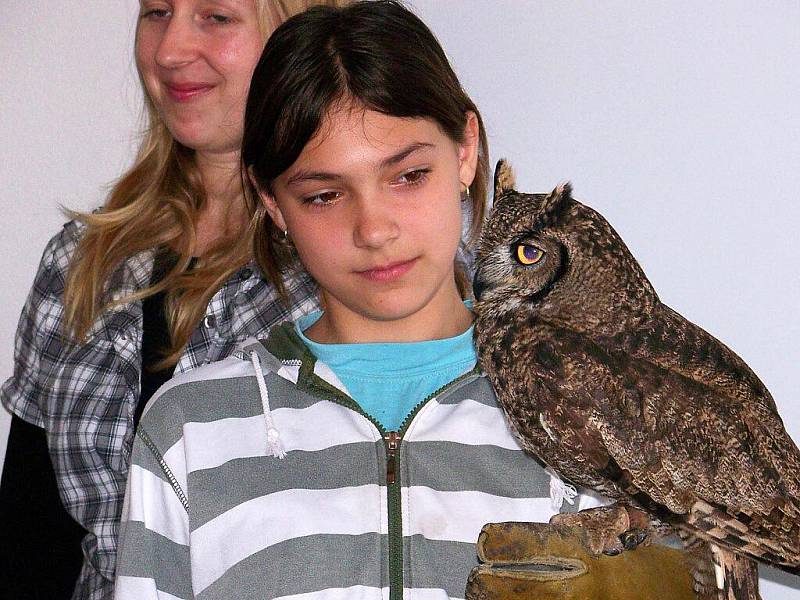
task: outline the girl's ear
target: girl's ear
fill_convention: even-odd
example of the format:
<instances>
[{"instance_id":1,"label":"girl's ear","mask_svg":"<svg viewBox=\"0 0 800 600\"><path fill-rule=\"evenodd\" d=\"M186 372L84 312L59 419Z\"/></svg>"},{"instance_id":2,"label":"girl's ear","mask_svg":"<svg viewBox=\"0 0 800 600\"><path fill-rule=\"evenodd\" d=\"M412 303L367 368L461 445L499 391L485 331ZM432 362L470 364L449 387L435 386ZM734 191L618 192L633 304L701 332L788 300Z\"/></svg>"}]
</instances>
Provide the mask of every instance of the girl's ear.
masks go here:
<instances>
[{"instance_id":1,"label":"girl's ear","mask_svg":"<svg viewBox=\"0 0 800 600\"><path fill-rule=\"evenodd\" d=\"M477 116L474 112L468 111L466 114L466 122L463 139L463 143L459 145L459 179L462 184L468 187L474 179L477 168L478 157L480 138L480 127Z\"/></svg>"},{"instance_id":2,"label":"girl's ear","mask_svg":"<svg viewBox=\"0 0 800 600\"><path fill-rule=\"evenodd\" d=\"M285 232L287 228L284 218L275 200L273 195L267 192L261 188L253 174L252 167L248 167L247 171L248 177L252 185L266 209L275 226L281 231Z\"/></svg>"}]
</instances>

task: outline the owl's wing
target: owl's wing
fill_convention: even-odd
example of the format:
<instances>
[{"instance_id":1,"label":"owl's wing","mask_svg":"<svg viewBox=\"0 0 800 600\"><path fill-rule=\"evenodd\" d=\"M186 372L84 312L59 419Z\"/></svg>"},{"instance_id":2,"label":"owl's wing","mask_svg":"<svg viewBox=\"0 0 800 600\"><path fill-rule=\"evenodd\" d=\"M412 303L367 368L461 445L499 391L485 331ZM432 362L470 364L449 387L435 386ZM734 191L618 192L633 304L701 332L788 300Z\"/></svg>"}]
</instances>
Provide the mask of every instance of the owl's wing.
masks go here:
<instances>
[{"instance_id":1,"label":"owl's wing","mask_svg":"<svg viewBox=\"0 0 800 600\"><path fill-rule=\"evenodd\" d=\"M682 391L665 400L670 404L684 405L685 416L693 415L689 428L681 433L680 437L696 435L698 441L688 447L673 435L668 447L689 450L689 457L695 456L690 474L695 476L694 495L698 498L687 517L687 523L754 555L775 554L779 556L794 555L794 564L800 560L800 452L786 431L772 397L762 382L743 360L723 343L664 304L639 330L630 333L623 344L609 348L656 368L654 374L663 373L664 382L673 382ZM753 534L760 542L754 547Z\"/></svg>"},{"instance_id":2,"label":"owl's wing","mask_svg":"<svg viewBox=\"0 0 800 600\"><path fill-rule=\"evenodd\" d=\"M767 411L777 415L777 408L767 388L745 362L732 350L722 342L663 303L657 303L641 325L611 339L597 341L604 346L650 362L674 373L678 373L705 386L714 388L726 396L747 403L756 402Z\"/></svg>"},{"instance_id":3,"label":"owl's wing","mask_svg":"<svg viewBox=\"0 0 800 600\"><path fill-rule=\"evenodd\" d=\"M697 373L710 373L713 369L688 369L704 352L688 353L673 370L668 358L680 356L663 337L662 353L629 352L560 328L548 337L548 355L558 357L557 363L545 365L537 357L529 356L535 379L546 384L559 406L552 406L548 425L554 437L578 456L592 456L592 466L644 507L669 520L682 523L703 535L774 563L800 564L800 511L798 504L800 453L786 433L768 394L751 394L748 401L743 390L752 389L752 382L721 371L713 372L707 384ZM724 356L724 350L708 349L709 356ZM640 348L658 346L645 339ZM567 477L576 475L560 464Z\"/></svg>"}]
</instances>

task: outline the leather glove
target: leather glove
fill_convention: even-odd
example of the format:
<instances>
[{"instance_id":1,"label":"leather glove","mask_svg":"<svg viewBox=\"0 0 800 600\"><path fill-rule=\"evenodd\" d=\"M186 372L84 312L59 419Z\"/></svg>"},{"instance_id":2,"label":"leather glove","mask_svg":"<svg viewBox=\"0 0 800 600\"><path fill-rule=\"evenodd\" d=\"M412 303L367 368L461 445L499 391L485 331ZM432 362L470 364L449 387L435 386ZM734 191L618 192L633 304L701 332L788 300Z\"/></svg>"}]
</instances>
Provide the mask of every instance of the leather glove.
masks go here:
<instances>
[{"instance_id":1,"label":"leather glove","mask_svg":"<svg viewBox=\"0 0 800 600\"><path fill-rule=\"evenodd\" d=\"M469 577L466 592L466 600L697 600L690 571L683 552L660 544L641 546L614 556L592 554L587 548L588 539L582 527L558 524L508 522L484 525L478 540L478 557L482 564L473 569Z\"/></svg>"}]
</instances>

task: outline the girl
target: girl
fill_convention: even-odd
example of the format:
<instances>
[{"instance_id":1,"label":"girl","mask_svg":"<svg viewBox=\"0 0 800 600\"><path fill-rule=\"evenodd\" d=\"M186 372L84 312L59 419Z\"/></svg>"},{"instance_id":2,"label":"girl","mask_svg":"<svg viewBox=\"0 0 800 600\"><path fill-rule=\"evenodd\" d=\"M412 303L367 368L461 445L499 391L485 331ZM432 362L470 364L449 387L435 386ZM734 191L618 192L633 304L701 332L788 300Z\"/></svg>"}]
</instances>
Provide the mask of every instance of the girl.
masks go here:
<instances>
[{"instance_id":1,"label":"girl","mask_svg":"<svg viewBox=\"0 0 800 600\"><path fill-rule=\"evenodd\" d=\"M284 304L252 261L250 218L243 199L239 163L244 107L251 75L269 33L286 18L321 0L141 0L135 47L136 62L145 93L147 128L135 163L115 186L102 210L91 214L78 214L49 242L18 325L14 375L2 385L2 404L14 415L0 490L0 591L7 598L108 598L112 596L118 526L134 428L146 400L170 375L228 355L244 337L265 334L272 324L316 307L315 285L306 275L298 273L281 282L291 300Z\"/></svg>"},{"instance_id":2,"label":"girl","mask_svg":"<svg viewBox=\"0 0 800 600\"><path fill-rule=\"evenodd\" d=\"M476 565L475 542L483 524L492 521L546 521L554 512L549 475L521 451L506 426L489 385L476 366L469 306L457 257L464 215L471 215L471 241L482 220L486 195L487 147L479 111L462 89L434 36L419 19L395 1L362 2L341 10L317 8L289 20L271 38L254 73L246 112L242 159L258 194L256 256L278 288L297 257L321 287L324 311L276 328L265 341L252 340L238 355L170 381L148 407L137 434L124 514L117 598L316 598L463 598L468 572Z\"/></svg>"}]
</instances>

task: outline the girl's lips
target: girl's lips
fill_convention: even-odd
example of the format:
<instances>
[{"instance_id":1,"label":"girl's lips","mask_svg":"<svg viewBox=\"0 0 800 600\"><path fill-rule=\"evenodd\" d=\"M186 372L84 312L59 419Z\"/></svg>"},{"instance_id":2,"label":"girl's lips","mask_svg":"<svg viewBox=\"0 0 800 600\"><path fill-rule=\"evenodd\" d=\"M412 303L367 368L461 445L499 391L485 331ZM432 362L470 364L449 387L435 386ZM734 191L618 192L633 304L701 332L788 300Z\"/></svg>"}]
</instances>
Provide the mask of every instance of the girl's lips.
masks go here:
<instances>
[{"instance_id":1,"label":"girl's lips","mask_svg":"<svg viewBox=\"0 0 800 600\"><path fill-rule=\"evenodd\" d=\"M400 278L413 268L418 258L395 263L356 272L361 276L371 281L380 282L388 282L396 280Z\"/></svg>"},{"instance_id":2,"label":"girl's lips","mask_svg":"<svg viewBox=\"0 0 800 600\"><path fill-rule=\"evenodd\" d=\"M174 85L167 84L166 89L171 98L177 101L182 102L191 100L199 96L212 89L213 86L205 84L188 84Z\"/></svg>"}]
</instances>

